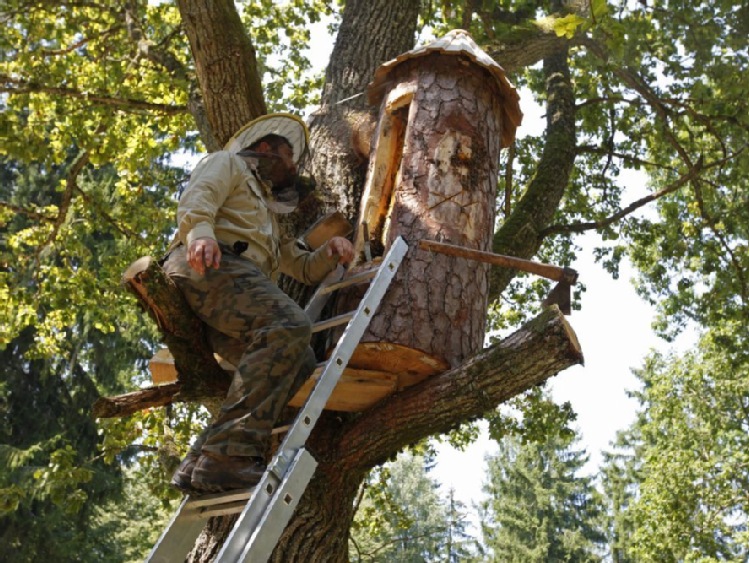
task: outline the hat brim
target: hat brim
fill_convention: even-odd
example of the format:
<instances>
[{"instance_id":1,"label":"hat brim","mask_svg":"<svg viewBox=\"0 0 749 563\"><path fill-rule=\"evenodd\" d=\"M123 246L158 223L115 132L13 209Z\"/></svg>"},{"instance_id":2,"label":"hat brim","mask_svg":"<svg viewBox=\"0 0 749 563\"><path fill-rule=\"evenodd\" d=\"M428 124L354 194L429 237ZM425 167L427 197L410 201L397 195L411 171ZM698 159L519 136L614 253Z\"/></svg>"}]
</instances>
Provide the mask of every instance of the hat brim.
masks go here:
<instances>
[{"instance_id":1,"label":"hat brim","mask_svg":"<svg viewBox=\"0 0 749 563\"><path fill-rule=\"evenodd\" d=\"M307 148L309 141L309 132L304 122L295 115L283 113L263 115L246 124L226 143L224 149L230 152L236 153L250 146L257 141L268 135L273 134L281 136L288 140L293 150L294 163L298 163Z\"/></svg>"}]
</instances>

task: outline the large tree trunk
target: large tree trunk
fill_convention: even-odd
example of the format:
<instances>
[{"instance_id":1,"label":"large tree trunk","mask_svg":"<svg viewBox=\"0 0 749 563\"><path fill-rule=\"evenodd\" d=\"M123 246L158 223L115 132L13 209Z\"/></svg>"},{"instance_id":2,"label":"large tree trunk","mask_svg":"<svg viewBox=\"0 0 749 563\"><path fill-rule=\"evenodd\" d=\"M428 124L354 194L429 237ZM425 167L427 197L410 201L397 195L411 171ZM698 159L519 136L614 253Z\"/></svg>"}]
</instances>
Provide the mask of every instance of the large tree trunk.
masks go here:
<instances>
[{"instance_id":1,"label":"large tree trunk","mask_svg":"<svg viewBox=\"0 0 749 563\"><path fill-rule=\"evenodd\" d=\"M232 0L179 0L178 5L183 25L189 39L206 114L212 131L212 138L203 140L209 148L220 149L245 123L267 112L259 76L254 48L242 23Z\"/></svg>"}]
</instances>

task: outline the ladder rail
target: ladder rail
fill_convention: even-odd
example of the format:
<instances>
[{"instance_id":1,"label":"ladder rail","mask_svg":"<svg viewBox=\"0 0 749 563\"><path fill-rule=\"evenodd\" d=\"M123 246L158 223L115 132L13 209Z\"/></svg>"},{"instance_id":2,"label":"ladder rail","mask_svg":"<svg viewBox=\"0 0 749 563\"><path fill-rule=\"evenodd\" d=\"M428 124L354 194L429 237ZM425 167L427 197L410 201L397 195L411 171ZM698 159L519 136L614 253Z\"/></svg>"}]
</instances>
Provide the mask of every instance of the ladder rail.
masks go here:
<instances>
[{"instance_id":1,"label":"ladder rail","mask_svg":"<svg viewBox=\"0 0 749 563\"><path fill-rule=\"evenodd\" d=\"M400 236L391 247L375 277L361 301L353 318L343 333L313 389L280 447L279 451L301 447L306 441L353 353L395 275L408 248L405 242ZM366 318L367 323L354 323L361 313Z\"/></svg>"},{"instance_id":2,"label":"ladder rail","mask_svg":"<svg viewBox=\"0 0 749 563\"><path fill-rule=\"evenodd\" d=\"M196 539L205 526L205 521L189 508L190 497L185 497L164 531L145 560L149 563L170 563L176 561L183 561L194 546ZM182 534L169 533L173 526L179 524Z\"/></svg>"}]
</instances>

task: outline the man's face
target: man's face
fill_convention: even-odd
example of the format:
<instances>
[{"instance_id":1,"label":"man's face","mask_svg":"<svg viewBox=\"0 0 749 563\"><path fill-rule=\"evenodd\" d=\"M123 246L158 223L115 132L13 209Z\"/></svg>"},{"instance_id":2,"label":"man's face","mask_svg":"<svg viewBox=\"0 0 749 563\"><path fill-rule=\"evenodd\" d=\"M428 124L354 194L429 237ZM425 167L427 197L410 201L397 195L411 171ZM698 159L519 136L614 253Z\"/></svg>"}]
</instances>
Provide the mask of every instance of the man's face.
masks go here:
<instances>
[{"instance_id":1,"label":"man's face","mask_svg":"<svg viewBox=\"0 0 749 563\"><path fill-rule=\"evenodd\" d=\"M271 182L274 189L282 188L293 184L296 178L297 172L293 157L293 151L290 145L283 143L275 150L268 142L261 142L257 148L258 152L273 154L278 156L278 158L261 159L260 166L260 173L263 179Z\"/></svg>"}]
</instances>

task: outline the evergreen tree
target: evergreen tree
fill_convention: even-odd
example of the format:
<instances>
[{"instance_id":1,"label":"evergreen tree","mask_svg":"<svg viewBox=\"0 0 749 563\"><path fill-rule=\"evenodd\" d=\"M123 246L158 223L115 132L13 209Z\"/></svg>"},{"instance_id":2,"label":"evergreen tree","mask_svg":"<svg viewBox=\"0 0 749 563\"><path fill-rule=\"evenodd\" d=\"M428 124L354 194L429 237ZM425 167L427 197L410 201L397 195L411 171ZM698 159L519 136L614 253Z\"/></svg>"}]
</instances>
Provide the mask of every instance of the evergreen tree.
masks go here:
<instances>
[{"instance_id":1,"label":"evergreen tree","mask_svg":"<svg viewBox=\"0 0 749 563\"><path fill-rule=\"evenodd\" d=\"M468 530L468 517L464 503L455 498L455 491L452 487L449 491L447 509L447 528L444 541L443 560L449 563L463 563L474 560L480 550L477 540Z\"/></svg>"},{"instance_id":2,"label":"evergreen tree","mask_svg":"<svg viewBox=\"0 0 749 563\"><path fill-rule=\"evenodd\" d=\"M508 434L500 441L498 454L487 457L487 482L484 489L489 498L481 503L483 539L494 561L523 563L557 561L583 562L600 560L605 540L601 527L602 503L590 477L579 475L588 457L582 451L574 449L576 440L563 437L558 433L550 433L545 440L525 442L513 434Z\"/></svg>"},{"instance_id":3,"label":"evergreen tree","mask_svg":"<svg viewBox=\"0 0 749 563\"><path fill-rule=\"evenodd\" d=\"M636 526L629 508L636 498L637 492L637 473L642 464L632 455L632 443L637 440L635 427L628 432L619 433L615 445L617 449L612 452L604 452L604 464L600 472L604 495L604 500L608 509L608 540L609 552L613 563L633 563L637 560L629 555L632 535Z\"/></svg>"},{"instance_id":4,"label":"evergreen tree","mask_svg":"<svg viewBox=\"0 0 749 563\"><path fill-rule=\"evenodd\" d=\"M437 490L439 485L427 475L432 463L428 457L407 452L399 455L396 460L374 471L363 493L352 530L349 553L353 561L393 562L458 561L467 561L475 551L476 542L467 532L466 516L463 504L455 500L452 491L447 499L441 498Z\"/></svg>"}]
</instances>

